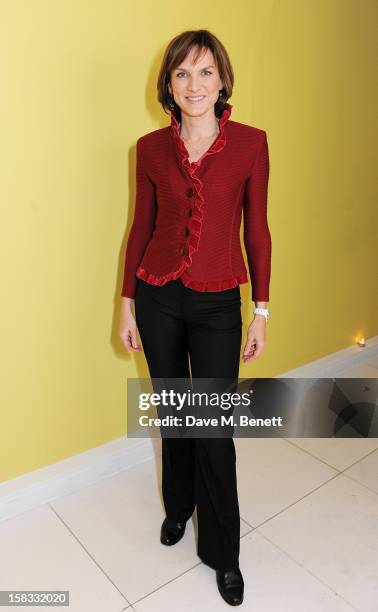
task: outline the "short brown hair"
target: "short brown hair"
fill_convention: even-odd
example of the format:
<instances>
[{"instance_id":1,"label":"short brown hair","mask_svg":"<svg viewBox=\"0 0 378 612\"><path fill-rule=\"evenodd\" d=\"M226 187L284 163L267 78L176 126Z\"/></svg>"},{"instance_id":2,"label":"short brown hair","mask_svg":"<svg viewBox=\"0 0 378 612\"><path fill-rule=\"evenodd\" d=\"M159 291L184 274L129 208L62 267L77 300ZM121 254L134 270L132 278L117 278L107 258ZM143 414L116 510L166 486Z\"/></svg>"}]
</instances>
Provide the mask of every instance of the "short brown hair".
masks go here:
<instances>
[{"instance_id":1,"label":"short brown hair","mask_svg":"<svg viewBox=\"0 0 378 612\"><path fill-rule=\"evenodd\" d=\"M227 101L231 96L234 82L234 75L232 66L226 49L216 36L207 30L191 30L185 31L173 38L167 47L161 65L157 83L158 99L162 106L164 111L168 113L172 111L180 122L181 116L181 109L175 102L168 89L168 85L170 82L170 74L186 57L193 47L198 47L194 57L195 63L203 50L208 49L212 52L217 66L220 77L223 82L223 87L219 98L215 105L215 113L217 117L221 116Z\"/></svg>"}]
</instances>

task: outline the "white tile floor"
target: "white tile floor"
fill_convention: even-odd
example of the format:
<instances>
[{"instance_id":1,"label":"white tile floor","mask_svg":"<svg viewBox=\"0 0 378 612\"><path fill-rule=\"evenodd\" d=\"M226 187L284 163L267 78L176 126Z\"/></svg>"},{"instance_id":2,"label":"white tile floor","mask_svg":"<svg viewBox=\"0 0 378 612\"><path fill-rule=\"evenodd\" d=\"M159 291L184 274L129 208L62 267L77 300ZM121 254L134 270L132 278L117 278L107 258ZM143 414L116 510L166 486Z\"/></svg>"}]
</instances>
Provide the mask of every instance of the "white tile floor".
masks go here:
<instances>
[{"instance_id":1,"label":"white tile floor","mask_svg":"<svg viewBox=\"0 0 378 612\"><path fill-rule=\"evenodd\" d=\"M378 611L378 439L278 439L236 438L239 499L242 519L240 564L245 582L245 598L241 608L255 612L317 612ZM230 609L217 592L214 571L201 563L196 554L196 531L195 516L188 524L184 538L174 547L164 547L159 540L160 528L164 515L160 491L161 475L161 456L157 452L155 460L144 463L31 511L0 523L0 590L70 590L70 612L92 611L113 612L186 612ZM4 611L18 608L2 607ZM34 612L42 608L30 607Z\"/></svg>"}]
</instances>

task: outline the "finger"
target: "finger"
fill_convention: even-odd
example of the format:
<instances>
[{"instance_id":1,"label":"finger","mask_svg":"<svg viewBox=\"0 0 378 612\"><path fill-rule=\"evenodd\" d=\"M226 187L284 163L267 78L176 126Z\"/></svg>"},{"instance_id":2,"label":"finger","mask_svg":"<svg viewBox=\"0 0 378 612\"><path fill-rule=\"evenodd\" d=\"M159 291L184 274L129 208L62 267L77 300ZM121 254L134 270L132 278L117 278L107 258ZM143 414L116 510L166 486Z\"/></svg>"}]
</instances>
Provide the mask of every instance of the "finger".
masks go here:
<instances>
[{"instance_id":1,"label":"finger","mask_svg":"<svg viewBox=\"0 0 378 612\"><path fill-rule=\"evenodd\" d=\"M254 350L251 355L250 354L247 358L248 361L257 359L261 354L263 350L264 346L264 344L260 342L257 342Z\"/></svg>"},{"instance_id":2,"label":"finger","mask_svg":"<svg viewBox=\"0 0 378 612\"><path fill-rule=\"evenodd\" d=\"M133 343L132 334L130 330L126 333L127 334L122 336L122 340L125 347L128 351L135 351L138 350L134 348Z\"/></svg>"},{"instance_id":3,"label":"finger","mask_svg":"<svg viewBox=\"0 0 378 612\"><path fill-rule=\"evenodd\" d=\"M254 338L249 338L246 343L243 355L247 355L253 352L254 348L254 345L256 341Z\"/></svg>"},{"instance_id":4,"label":"finger","mask_svg":"<svg viewBox=\"0 0 378 612\"><path fill-rule=\"evenodd\" d=\"M258 348L257 340L253 340L249 342L247 342L247 343L245 351L243 355L244 362L245 361L250 361L250 360L255 358L256 356L257 346Z\"/></svg>"},{"instance_id":5,"label":"finger","mask_svg":"<svg viewBox=\"0 0 378 612\"><path fill-rule=\"evenodd\" d=\"M122 339L123 343L126 349L128 350L132 350L131 339L128 332L128 334L125 337L123 334Z\"/></svg>"},{"instance_id":6,"label":"finger","mask_svg":"<svg viewBox=\"0 0 378 612\"><path fill-rule=\"evenodd\" d=\"M136 331L131 331L131 332L132 348L137 351L139 351L141 348L138 342L137 337Z\"/></svg>"}]
</instances>

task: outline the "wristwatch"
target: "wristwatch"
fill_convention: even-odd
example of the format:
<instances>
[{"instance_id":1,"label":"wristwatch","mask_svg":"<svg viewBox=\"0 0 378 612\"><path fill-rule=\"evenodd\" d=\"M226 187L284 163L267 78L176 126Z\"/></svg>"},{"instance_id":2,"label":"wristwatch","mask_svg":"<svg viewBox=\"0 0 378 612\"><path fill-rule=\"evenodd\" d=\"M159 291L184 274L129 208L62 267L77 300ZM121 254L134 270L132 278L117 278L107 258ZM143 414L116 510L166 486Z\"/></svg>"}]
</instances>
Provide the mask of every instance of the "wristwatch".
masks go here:
<instances>
[{"instance_id":1,"label":"wristwatch","mask_svg":"<svg viewBox=\"0 0 378 612\"><path fill-rule=\"evenodd\" d=\"M269 309L265 308L254 308L254 314L259 314L264 316L266 320L267 322L269 318Z\"/></svg>"}]
</instances>

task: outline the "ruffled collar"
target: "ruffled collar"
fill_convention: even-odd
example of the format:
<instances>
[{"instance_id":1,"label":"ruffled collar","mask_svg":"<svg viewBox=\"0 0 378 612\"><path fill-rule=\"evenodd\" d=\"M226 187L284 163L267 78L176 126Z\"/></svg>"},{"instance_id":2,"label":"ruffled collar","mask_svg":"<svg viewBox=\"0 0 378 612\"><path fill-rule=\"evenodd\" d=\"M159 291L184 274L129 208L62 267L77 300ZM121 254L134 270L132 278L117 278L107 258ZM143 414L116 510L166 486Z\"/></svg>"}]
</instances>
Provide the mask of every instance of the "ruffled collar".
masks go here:
<instances>
[{"instance_id":1,"label":"ruffled collar","mask_svg":"<svg viewBox=\"0 0 378 612\"><path fill-rule=\"evenodd\" d=\"M221 116L219 119L219 128L220 130L215 140L208 150L195 162L188 162L189 154L179 132L180 125L172 110L171 113L171 123L170 127L171 133L178 146L184 165L189 165L193 166L199 164L205 156L222 150L226 143L225 126L231 114L233 106L230 103L226 103Z\"/></svg>"}]
</instances>

